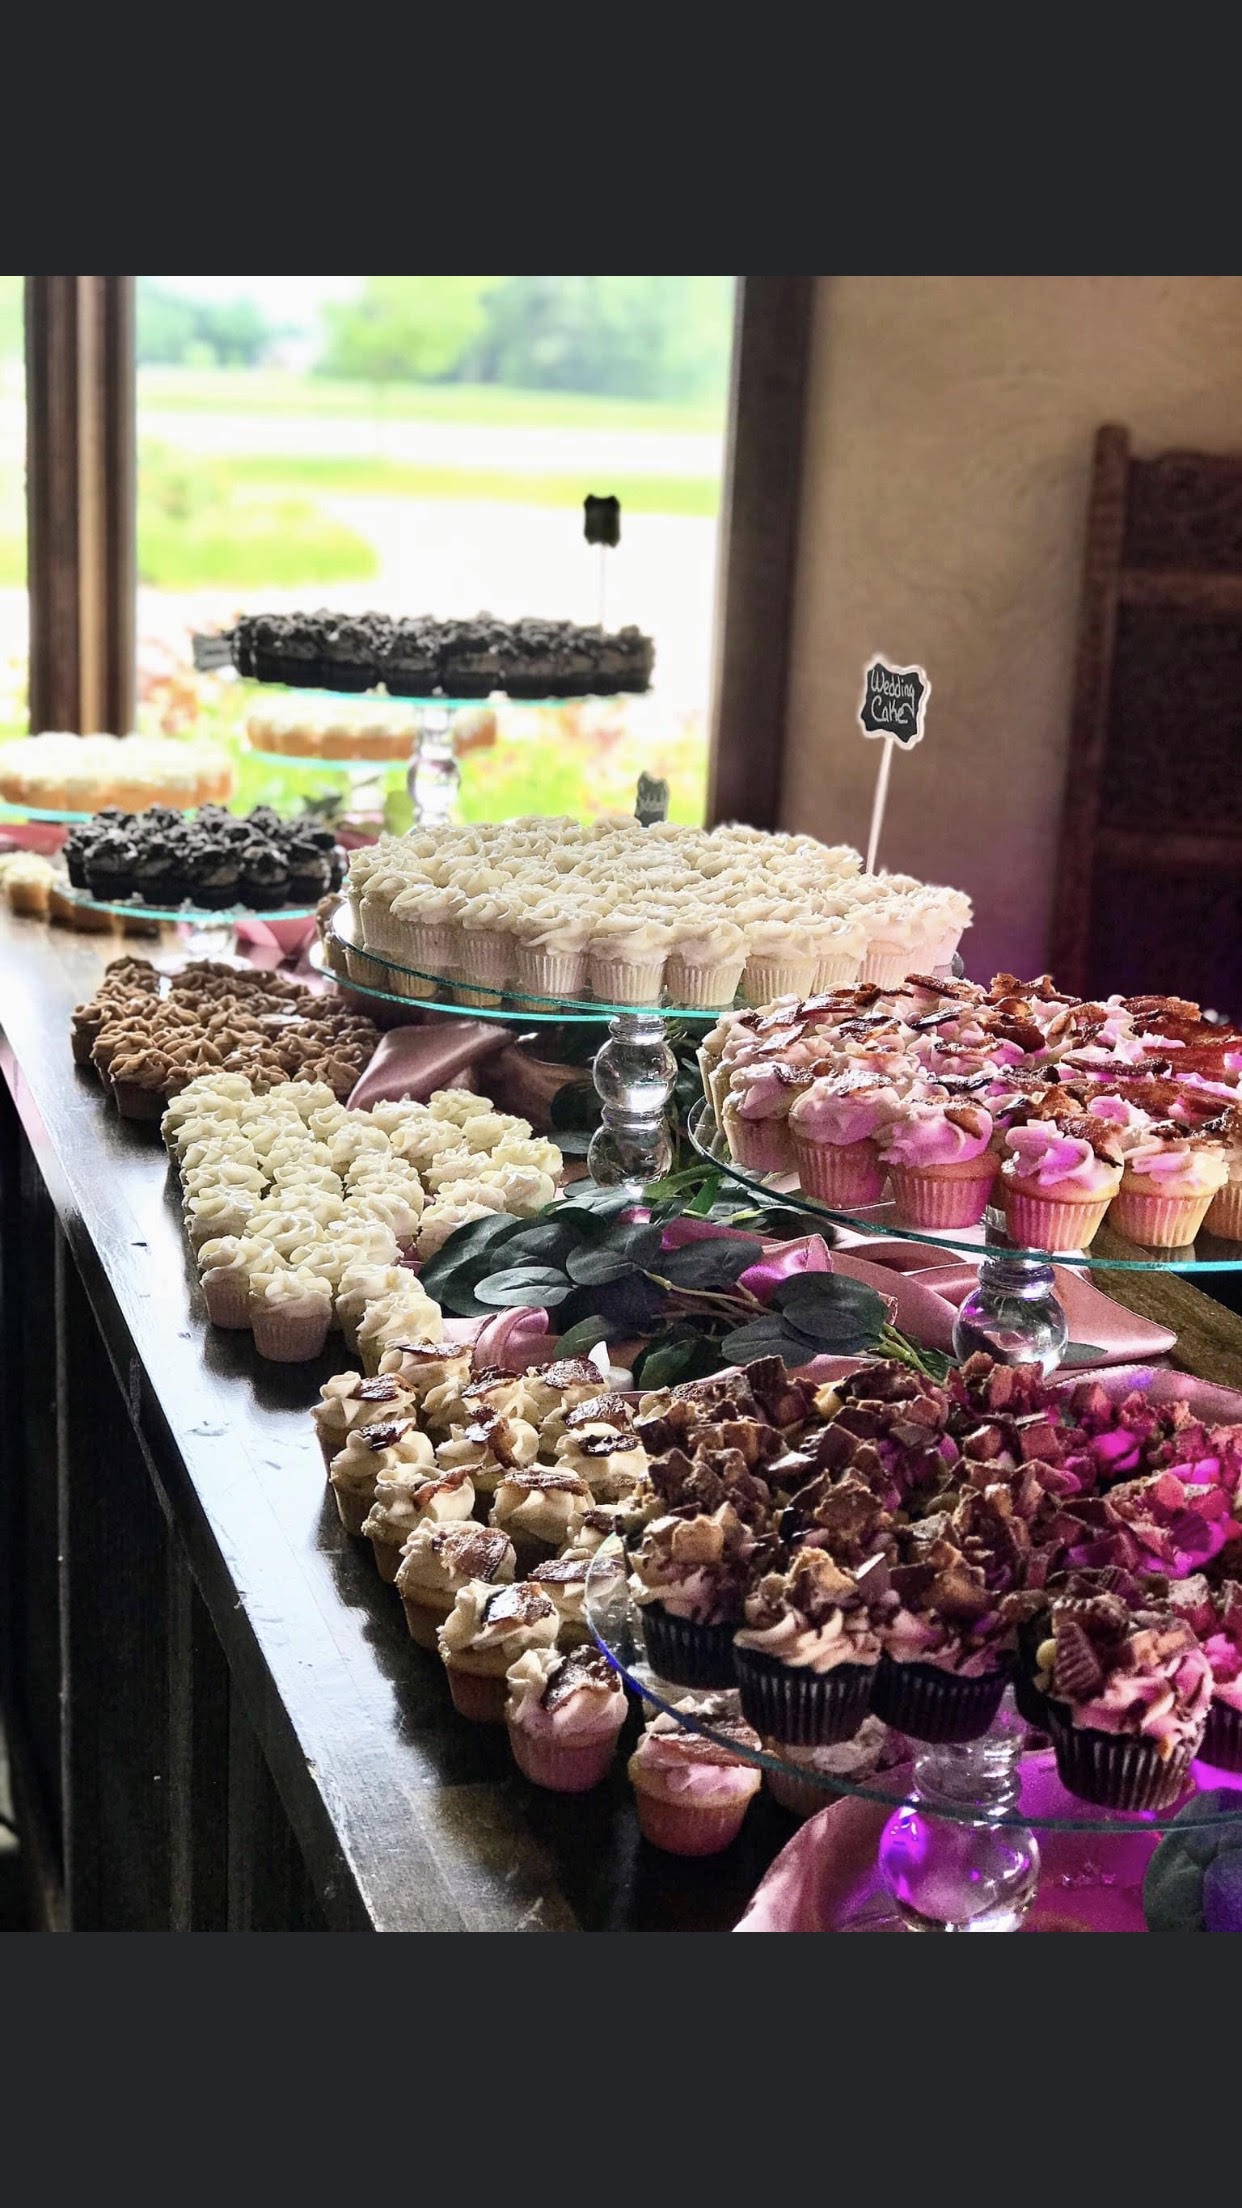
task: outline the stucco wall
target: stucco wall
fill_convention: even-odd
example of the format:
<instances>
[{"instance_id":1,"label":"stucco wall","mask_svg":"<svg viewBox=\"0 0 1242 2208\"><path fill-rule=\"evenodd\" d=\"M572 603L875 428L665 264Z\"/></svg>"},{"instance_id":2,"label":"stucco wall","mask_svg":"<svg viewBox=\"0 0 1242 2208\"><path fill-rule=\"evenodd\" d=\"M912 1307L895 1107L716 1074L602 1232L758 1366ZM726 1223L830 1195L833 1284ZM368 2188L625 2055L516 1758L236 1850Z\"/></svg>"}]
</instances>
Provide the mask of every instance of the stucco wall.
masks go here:
<instances>
[{"instance_id":1,"label":"stucco wall","mask_svg":"<svg viewBox=\"0 0 1242 2208\"><path fill-rule=\"evenodd\" d=\"M880 746L863 739L855 717L863 665L873 650L926 664L933 684L925 742L895 762L880 863L968 889L977 920L964 946L970 972L1035 971L1043 964L1064 772L1085 513L1093 432L1106 420L1127 425L1142 455L1173 447L1242 451L1242 277L820 277L817 287L782 816L783 824L864 847Z\"/></svg>"}]
</instances>

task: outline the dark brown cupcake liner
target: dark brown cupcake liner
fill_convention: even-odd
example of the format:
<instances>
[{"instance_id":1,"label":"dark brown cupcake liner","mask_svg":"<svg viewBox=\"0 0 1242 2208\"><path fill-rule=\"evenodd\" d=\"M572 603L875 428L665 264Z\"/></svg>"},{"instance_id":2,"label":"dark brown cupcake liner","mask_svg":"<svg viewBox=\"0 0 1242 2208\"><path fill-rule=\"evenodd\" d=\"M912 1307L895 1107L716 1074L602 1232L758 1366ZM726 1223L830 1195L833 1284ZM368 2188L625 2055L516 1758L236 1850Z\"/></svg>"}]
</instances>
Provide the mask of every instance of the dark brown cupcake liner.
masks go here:
<instances>
[{"instance_id":1,"label":"dark brown cupcake liner","mask_svg":"<svg viewBox=\"0 0 1242 2208\"><path fill-rule=\"evenodd\" d=\"M1048 1728L1047 1707L1047 1697L1035 1684L1029 1673L1019 1667L1013 1674L1012 1681L1015 1704L1020 1715L1034 1728L1046 1732Z\"/></svg>"},{"instance_id":2,"label":"dark brown cupcake liner","mask_svg":"<svg viewBox=\"0 0 1242 2208\"><path fill-rule=\"evenodd\" d=\"M1162 1761L1153 1739L1127 1734L1114 1734L1075 1725L1066 1704L1048 1699L1047 1725L1055 1750L1058 1775L1069 1792L1094 1805L1120 1811L1162 1811L1173 1807L1187 1786L1194 1746L1188 1746Z\"/></svg>"},{"instance_id":3,"label":"dark brown cupcake liner","mask_svg":"<svg viewBox=\"0 0 1242 2208\"><path fill-rule=\"evenodd\" d=\"M1218 1767L1232 1771L1242 1771L1242 1712L1215 1697L1210 1706L1202 1744L1199 1753L1202 1759Z\"/></svg>"},{"instance_id":4,"label":"dark brown cupcake liner","mask_svg":"<svg viewBox=\"0 0 1242 2208\"><path fill-rule=\"evenodd\" d=\"M734 1645L734 1660L743 1716L759 1731L792 1746L829 1746L853 1738L870 1708L875 1665L842 1663L823 1673L790 1665L764 1653Z\"/></svg>"},{"instance_id":5,"label":"dark brown cupcake liner","mask_svg":"<svg viewBox=\"0 0 1242 2208\"><path fill-rule=\"evenodd\" d=\"M642 1625L647 1661L658 1676L674 1684L710 1688L731 1688L736 1684L733 1645L736 1624L699 1624L674 1615L657 1602L642 1606Z\"/></svg>"},{"instance_id":6,"label":"dark brown cupcake liner","mask_svg":"<svg viewBox=\"0 0 1242 2208\"><path fill-rule=\"evenodd\" d=\"M1012 1665L1006 1660L998 1669L979 1675L963 1675L921 1661L896 1662L885 1653L880 1658L871 1698L872 1712L909 1737L935 1744L962 1743L982 1736L990 1728L1011 1677Z\"/></svg>"}]
</instances>

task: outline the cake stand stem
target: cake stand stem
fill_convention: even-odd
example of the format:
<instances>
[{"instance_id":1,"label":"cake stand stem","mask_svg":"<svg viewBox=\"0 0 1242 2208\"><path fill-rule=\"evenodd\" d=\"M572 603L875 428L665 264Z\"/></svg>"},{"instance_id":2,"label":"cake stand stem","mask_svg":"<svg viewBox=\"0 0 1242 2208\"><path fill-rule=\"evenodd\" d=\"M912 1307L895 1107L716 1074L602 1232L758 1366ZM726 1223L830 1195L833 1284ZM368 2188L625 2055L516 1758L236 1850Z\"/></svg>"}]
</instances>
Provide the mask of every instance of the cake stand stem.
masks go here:
<instances>
[{"instance_id":1,"label":"cake stand stem","mask_svg":"<svg viewBox=\"0 0 1242 2208\"><path fill-rule=\"evenodd\" d=\"M1011 1252L995 1252L981 1258L977 1285L960 1306L953 1330L953 1351L961 1361L980 1349L1003 1363L1037 1362L1047 1377L1060 1365L1070 1334L1066 1316L1055 1291L1055 1277L1051 1263L1042 1257Z\"/></svg>"},{"instance_id":2,"label":"cake stand stem","mask_svg":"<svg viewBox=\"0 0 1242 2208\"><path fill-rule=\"evenodd\" d=\"M671 1169L675 1148L666 1112L677 1076L677 1061L666 1039L666 1021L658 1011L618 1014L609 1021L609 1041L600 1048L593 1062L594 1085L601 1100L603 1125L594 1133L588 1152L588 1165L596 1185L632 1187L637 1194L647 1182L660 1178Z\"/></svg>"},{"instance_id":3,"label":"cake stand stem","mask_svg":"<svg viewBox=\"0 0 1242 2208\"><path fill-rule=\"evenodd\" d=\"M914 1931L1018 1931L1037 1892L1040 1864L1039 1846L1029 1827L1011 1817L1020 1792L1019 1762L1027 1731L1007 1695L991 1730L981 1738L961 1744L920 1747L914 1759L913 1800L893 1813L884 1829L879 1848L880 1873L904 1924Z\"/></svg>"},{"instance_id":4,"label":"cake stand stem","mask_svg":"<svg viewBox=\"0 0 1242 2208\"><path fill-rule=\"evenodd\" d=\"M418 715L418 737L415 752L407 771L407 785L416 826L444 826L456 819L460 789L460 775L453 744L453 713L444 707L423 707Z\"/></svg>"}]
</instances>

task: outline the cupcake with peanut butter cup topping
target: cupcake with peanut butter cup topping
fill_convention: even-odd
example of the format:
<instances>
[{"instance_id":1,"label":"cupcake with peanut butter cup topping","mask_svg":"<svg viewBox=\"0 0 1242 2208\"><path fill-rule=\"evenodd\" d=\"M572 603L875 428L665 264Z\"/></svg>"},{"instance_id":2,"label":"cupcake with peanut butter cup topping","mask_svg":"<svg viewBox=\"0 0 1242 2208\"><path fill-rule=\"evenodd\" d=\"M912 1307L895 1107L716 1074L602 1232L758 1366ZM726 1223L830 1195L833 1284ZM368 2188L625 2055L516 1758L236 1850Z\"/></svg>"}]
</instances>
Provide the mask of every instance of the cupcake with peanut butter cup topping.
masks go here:
<instances>
[{"instance_id":1,"label":"cupcake with peanut butter cup topping","mask_svg":"<svg viewBox=\"0 0 1242 2208\"><path fill-rule=\"evenodd\" d=\"M529 1649L553 1647L560 1627L556 1606L539 1589L523 1583L497 1587L472 1579L456 1593L453 1608L438 1631L437 1640L455 1707L463 1716L478 1722L504 1723L507 1694L506 1673Z\"/></svg>"},{"instance_id":2,"label":"cupcake with peanut butter cup topping","mask_svg":"<svg viewBox=\"0 0 1242 2208\"><path fill-rule=\"evenodd\" d=\"M648 1523L632 1559L631 1593L642 1612L643 1636L648 1660L658 1676L684 1686L731 1687L735 1680L733 1639L741 1620L754 1538L727 1500L711 1511L688 1515L667 1514Z\"/></svg>"},{"instance_id":3,"label":"cupcake with peanut butter cup topping","mask_svg":"<svg viewBox=\"0 0 1242 2208\"><path fill-rule=\"evenodd\" d=\"M511 1542L500 1532L479 1525L473 1519L449 1522L426 1520L410 1533L401 1552L395 1583L403 1605L410 1635L420 1646L436 1651L438 1629L452 1609L459 1590L471 1581L497 1585L514 1581L517 1563Z\"/></svg>"},{"instance_id":4,"label":"cupcake with peanut butter cup topping","mask_svg":"<svg viewBox=\"0 0 1242 2208\"><path fill-rule=\"evenodd\" d=\"M626 1699L618 1674L598 1648L581 1646L568 1650L536 1648L527 1651L507 1670L506 1722L514 1758L523 1774L534 1784L558 1793L582 1793L602 1782L613 1762L618 1737L626 1718Z\"/></svg>"},{"instance_id":5,"label":"cupcake with peanut butter cup topping","mask_svg":"<svg viewBox=\"0 0 1242 2208\"><path fill-rule=\"evenodd\" d=\"M766 1574L745 1602L745 1623L734 1639L734 1657L744 1716L766 1734L791 1744L826 1746L852 1737L866 1716L881 1649L879 1611L870 1585L886 1581L882 1559L875 1558L851 1571L835 1561L825 1548L810 1547L797 1550L787 1570Z\"/></svg>"},{"instance_id":6,"label":"cupcake with peanut butter cup topping","mask_svg":"<svg viewBox=\"0 0 1242 2208\"><path fill-rule=\"evenodd\" d=\"M1213 1669L1190 1624L1172 1608L1156 1604L1133 1611L1113 1593L1081 1599L1063 1598L1051 1604L1049 1638L1037 1649L1035 1686L1046 1696L1046 1726L1051 1731L1061 1783L1080 1798L1114 1810L1157 1811L1171 1808L1189 1781L1191 1761L1200 1749L1213 1695Z\"/></svg>"}]
</instances>

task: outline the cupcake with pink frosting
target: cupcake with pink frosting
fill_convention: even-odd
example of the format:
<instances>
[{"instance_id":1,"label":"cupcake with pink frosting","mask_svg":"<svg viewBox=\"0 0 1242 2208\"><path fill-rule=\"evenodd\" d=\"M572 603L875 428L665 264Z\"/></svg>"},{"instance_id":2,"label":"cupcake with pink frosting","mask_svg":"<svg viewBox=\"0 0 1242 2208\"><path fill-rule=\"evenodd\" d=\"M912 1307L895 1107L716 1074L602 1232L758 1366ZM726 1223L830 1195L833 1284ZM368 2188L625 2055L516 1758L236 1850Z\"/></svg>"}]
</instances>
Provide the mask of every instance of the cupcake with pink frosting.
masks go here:
<instances>
[{"instance_id":1,"label":"cupcake with pink frosting","mask_svg":"<svg viewBox=\"0 0 1242 2208\"><path fill-rule=\"evenodd\" d=\"M1200 1752L1203 1759L1219 1768L1242 1772L1242 1585L1230 1579L1213 1588L1201 1572L1172 1583L1169 1590L1169 1604L1195 1631L1212 1671L1212 1697Z\"/></svg>"},{"instance_id":2,"label":"cupcake with pink frosting","mask_svg":"<svg viewBox=\"0 0 1242 2208\"><path fill-rule=\"evenodd\" d=\"M626 1699L619 1674L598 1648L581 1645L566 1652L544 1647L528 1648L507 1671L506 1721L511 1748L519 1768L533 1784L555 1792L582 1793L601 1783L613 1763L618 1736L626 1719Z\"/></svg>"},{"instance_id":3,"label":"cupcake with pink frosting","mask_svg":"<svg viewBox=\"0 0 1242 2208\"><path fill-rule=\"evenodd\" d=\"M685 1857L718 1853L737 1837L749 1803L761 1785L761 1768L732 1752L726 1741L756 1752L760 1746L758 1734L714 1699L697 1702L690 1698L678 1706L710 1726L714 1738L685 1729L673 1715L663 1711L648 1725L626 1769L635 1791L639 1825L645 1840L665 1851Z\"/></svg>"},{"instance_id":4,"label":"cupcake with pink frosting","mask_svg":"<svg viewBox=\"0 0 1242 2208\"><path fill-rule=\"evenodd\" d=\"M1191 1761L1200 1751L1213 1694L1213 1669L1190 1624L1172 1608L1155 1604L1134 1611L1114 1595L1102 1594L1084 1600L1058 1599L1050 1607L1050 1634L1037 1652L1036 1687L1046 1695L1047 1725L1053 1739L1059 1778L1072 1794L1103 1807L1133 1812L1170 1809L1189 1782Z\"/></svg>"},{"instance_id":5,"label":"cupcake with pink frosting","mask_svg":"<svg viewBox=\"0 0 1242 2208\"><path fill-rule=\"evenodd\" d=\"M821 1077L800 1093L789 1112L789 1130L802 1191L834 1206L849 1207L877 1203L882 1193L885 1175L880 1156L880 1143L903 1112L903 1099L896 1088L861 1072Z\"/></svg>"},{"instance_id":6,"label":"cupcake with pink frosting","mask_svg":"<svg viewBox=\"0 0 1242 2208\"><path fill-rule=\"evenodd\" d=\"M1154 1130L1127 1150L1120 1186L1113 1209L1113 1222L1117 1230L1142 1247L1181 1248L1192 1243L1217 1193L1229 1182L1230 1170L1223 1148L1214 1142L1167 1135Z\"/></svg>"},{"instance_id":7,"label":"cupcake with pink frosting","mask_svg":"<svg viewBox=\"0 0 1242 2208\"><path fill-rule=\"evenodd\" d=\"M787 1063L766 1062L738 1067L731 1076L723 1110L723 1129L734 1161L756 1172L786 1171L794 1161L789 1122L793 1103L809 1088L813 1078L809 1070Z\"/></svg>"},{"instance_id":8,"label":"cupcake with pink frosting","mask_svg":"<svg viewBox=\"0 0 1242 2208\"><path fill-rule=\"evenodd\" d=\"M1007 1230L1018 1245L1052 1252L1085 1250L1091 1243L1122 1180L1122 1168L1115 1155L1115 1137L1102 1123L1083 1121L1094 1133L1072 1134L1051 1121L1034 1120L1012 1128L1006 1137L1007 1155L1001 1169L1000 1186Z\"/></svg>"},{"instance_id":9,"label":"cupcake with pink frosting","mask_svg":"<svg viewBox=\"0 0 1242 2208\"><path fill-rule=\"evenodd\" d=\"M888 1166L892 1194L901 1220L919 1228L957 1228L975 1225L983 1218L998 1166L991 1146L993 1123L987 1108L973 1101L910 1100L879 1141L879 1157Z\"/></svg>"}]
</instances>

